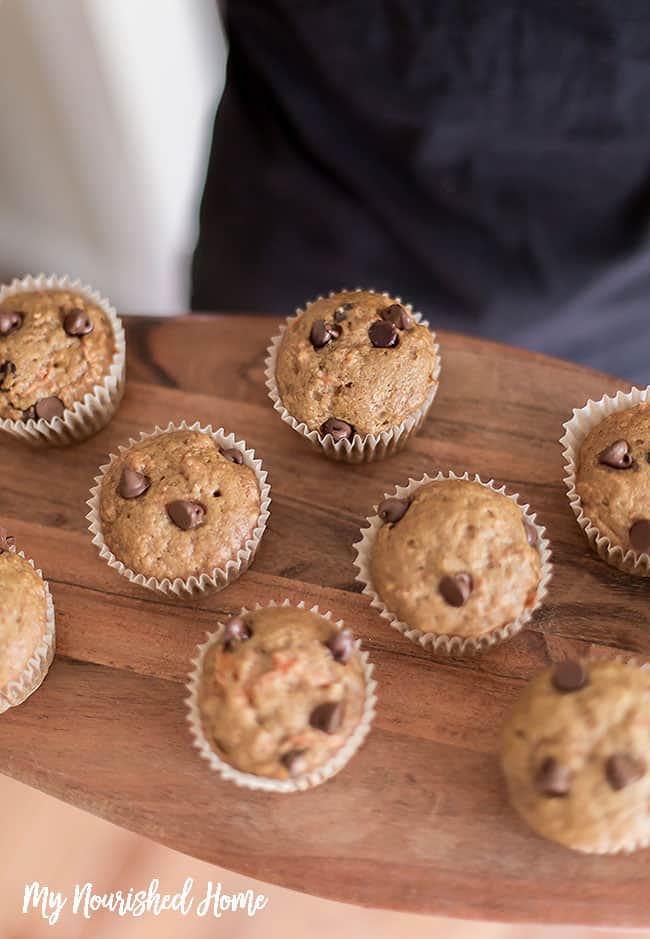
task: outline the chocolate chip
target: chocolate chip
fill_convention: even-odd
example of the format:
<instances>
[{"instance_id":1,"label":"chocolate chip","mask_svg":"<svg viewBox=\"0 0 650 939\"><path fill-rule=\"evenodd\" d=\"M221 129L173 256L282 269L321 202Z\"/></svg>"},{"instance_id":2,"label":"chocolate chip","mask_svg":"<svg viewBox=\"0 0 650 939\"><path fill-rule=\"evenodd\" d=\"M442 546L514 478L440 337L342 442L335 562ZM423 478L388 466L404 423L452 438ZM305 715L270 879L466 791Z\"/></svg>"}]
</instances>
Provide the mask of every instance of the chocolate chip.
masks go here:
<instances>
[{"instance_id":1,"label":"chocolate chip","mask_svg":"<svg viewBox=\"0 0 650 939\"><path fill-rule=\"evenodd\" d=\"M310 725L315 729L323 732L329 734L335 733L340 727L342 723L343 713L343 708L340 702L326 702L315 707L310 714L309 721Z\"/></svg>"},{"instance_id":2,"label":"chocolate chip","mask_svg":"<svg viewBox=\"0 0 650 939\"><path fill-rule=\"evenodd\" d=\"M347 314L341 306L334 313L333 318L336 323L341 323L347 319Z\"/></svg>"},{"instance_id":3,"label":"chocolate chip","mask_svg":"<svg viewBox=\"0 0 650 939\"><path fill-rule=\"evenodd\" d=\"M397 346L399 342L398 328L392 323L385 320L375 320L369 328L368 333L372 345L377 348L389 348Z\"/></svg>"},{"instance_id":4,"label":"chocolate chip","mask_svg":"<svg viewBox=\"0 0 650 939\"><path fill-rule=\"evenodd\" d=\"M630 527L629 534L630 544L635 551L642 553L650 553L650 520L642 519L637 521Z\"/></svg>"},{"instance_id":5,"label":"chocolate chip","mask_svg":"<svg viewBox=\"0 0 650 939\"><path fill-rule=\"evenodd\" d=\"M70 337L82 337L92 332L94 327L92 321L88 315L81 309L76 308L66 314L63 323L64 330Z\"/></svg>"},{"instance_id":6,"label":"chocolate chip","mask_svg":"<svg viewBox=\"0 0 650 939\"><path fill-rule=\"evenodd\" d=\"M339 338L341 331L340 327L333 324L327 324L324 320L320 319L313 322L310 334L310 340L314 348L318 349L323 347L333 339Z\"/></svg>"},{"instance_id":7,"label":"chocolate chip","mask_svg":"<svg viewBox=\"0 0 650 939\"><path fill-rule=\"evenodd\" d=\"M330 418L322 424L320 431L321 435L324 436L331 434L334 440L338 441L342 439L351 439L355 433L355 429L351 424L336 418Z\"/></svg>"},{"instance_id":8,"label":"chocolate chip","mask_svg":"<svg viewBox=\"0 0 650 939\"><path fill-rule=\"evenodd\" d=\"M226 449L220 449L220 453L227 459L232 462L241 466L244 462L244 458L242 452L237 448L228 448Z\"/></svg>"},{"instance_id":9,"label":"chocolate chip","mask_svg":"<svg viewBox=\"0 0 650 939\"><path fill-rule=\"evenodd\" d=\"M399 329L409 331L414 328L414 320L406 308L400 304L393 304L378 312L382 319L394 324Z\"/></svg>"},{"instance_id":10,"label":"chocolate chip","mask_svg":"<svg viewBox=\"0 0 650 939\"><path fill-rule=\"evenodd\" d=\"M389 523L396 523L404 516L410 505L410 501L406 499L393 498L386 499L379 504L377 512L382 521Z\"/></svg>"},{"instance_id":11,"label":"chocolate chip","mask_svg":"<svg viewBox=\"0 0 650 939\"><path fill-rule=\"evenodd\" d=\"M56 417L61 417L65 409L63 402L57 397L51 396L40 400L35 404L34 409L35 415L37 419L43 419L49 422Z\"/></svg>"},{"instance_id":12,"label":"chocolate chip","mask_svg":"<svg viewBox=\"0 0 650 939\"><path fill-rule=\"evenodd\" d=\"M538 791L544 795L551 797L561 797L565 796L569 793L572 775L570 771L567 767L563 766L553 757L547 757L540 766L535 777L535 784Z\"/></svg>"},{"instance_id":13,"label":"chocolate chip","mask_svg":"<svg viewBox=\"0 0 650 939\"><path fill-rule=\"evenodd\" d=\"M231 618L225 625L223 633L223 644L229 646L233 640L244 641L250 639L252 635L252 631L240 614Z\"/></svg>"},{"instance_id":14,"label":"chocolate chip","mask_svg":"<svg viewBox=\"0 0 650 939\"><path fill-rule=\"evenodd\" d=\"M626 754L614 754L606 760L605 768L605 772L607 780L612 789L618 791L637 781L645 775L646 767L644 763Z\"/></svg>"},{"instance_id":15,"label":"chocolate chip","mask_svg":"<svg viewBox=\"0 0 650 939\"><path fill-rule=\"evenodd\" d=\"M333 318L336 323L339 323L347 320L347 316L350 311L355 308L355 304L351 302L346 302L337 307L334 313Z\"/></svg>"},{"instance_id":16,"label":"chocolate chip","mask_svg":"<svg viewBox=\"0 0 650 939\"><path fill-rule=\"evenodd\" d=\"M526 519L523 521L524 527L528 544L533 547L536 547L538 544L539 538L537 530L535 526L530 522Z\"/></svg>"},{"instance_id":17,"label":"chocolate chip","mask_svg":"<svg viewBox=\"0 0 650 939\"><path fill-rule=\"evenodd\" d=\"M0 526L0 554L1 554L7 551L11 548L15 546L15 538L9 534L7 529Z\"/></svg>"},{"instance_id":18,"label":"chocolate chip","mask_svg":"<svg viewBox=\"0 0 650 939\"><path fill-rule=\"evenodd\" d=\"M0 311L0 337L4 337L16 331L22 327L24 320L23 314L15 311Z\"/></svg>"},{"instance_id":19,"label":"chocolate chip","mask_svg":"<svg viewBox=\"0 0 650 939\"><path fill-rule=\"evenodd\" d=\"M331 337L327 328L324 320L318 318L312 325L309 338L314 348L321 348L324 346L330 341Z\"/></svg>"},{"instance_id":20,"label":"chocolate chip","mask_svg":"<svg viewBox=\"0 0 650 939\"><path fill-rule=\"evenodd\" d=\"M446 602L450 605L456 607L461 607L468 601L473 589L473 579L470 573L464 572L460 572L454 575L449 575L442 578L439 584L439 591Z\"/></svg>"},{"instance_id":21,"label":"chocolate chip","mask_svg":"<svg viewBox=\"0 0 650 939\"><path fill-rule=\"evenodd\" d=\"M16 367L14 363L10 361L0 364L0 390L9 390L13 384L13 380L16 374Z\"/></svg>"},{"instance_id":22,"label":"chocolate chip","mask_svg":"<svg viewBox=\"0 0 650 939\"><path fill-rule=\"evenodd\" d=\"M180 529L186 531L199 527L205 520L205 509L201 504L188 500L178 500L167 504L166 508L171 521Z\"/></svg>"},{"instance_id":23,"label":"chocolate chip","mask_svg":"<svg viewBox=\"0 0 650 939\"><path fill-rule=\"evenodd\" d=\"M292 776L299 775L305 772L306 768L306 762L305 755L307 751L303 749L295 749L283 754L280 761Z\"/></svg>"},{"instance_id":24,"label":"chocolate chip","mask_svg":"<svg viewBox=\"0 0 650 939\"><path fill-rule=\"evenodd\" d=\"M570 693L578 691L589 684L589 676L587 670L580 662L570 660L566 660L555 665L552 675L552 683L556 690L565 693Z\"/></svg>"},{"instance_id":25,"label":"chocolate chip","mask_svg":"<svg viewBox=\"0 0 650 939\"><path fill-rule=\"evenodd\" d=\"M599 463L615 469L627 469L634 465L634 460L627 440L621 439L612 444L600 453L598 458Z\"/></svg>"},{"instance_id":26,"label":"chocolate chip","mask_svg":"<svg viewBox=\"0 0 650 939\"><path fill-rule=\"evenodd\" d=\"M36 415L34 406L31 406L30 408L23 410L23 421L36 420Z\"/></svg>"},{"instance_id":27,"label":"chocolate chip","mask_svg":"<svg viewBox=\"0 0 650 939\"><path fill-rule=\"evenodd\" d=\"M128 468L124 468L118 486L118 494L125 499L134 499L146 492L150 488L151 482L150 478L140 472L132 470Z\"/></svg>"},{"instance_id":28,"label":"chocolate chip","mask_svg":"<svg viewBox=\"0 0 650 939\"><path fill-rule=\"evenodd\" d=\"M354 648L354 637L351 629L347 628L334 631L328 639L325 644L331 652L334 660L342 664L346 664L350 657Z\"/></svg>"}]
</instances>

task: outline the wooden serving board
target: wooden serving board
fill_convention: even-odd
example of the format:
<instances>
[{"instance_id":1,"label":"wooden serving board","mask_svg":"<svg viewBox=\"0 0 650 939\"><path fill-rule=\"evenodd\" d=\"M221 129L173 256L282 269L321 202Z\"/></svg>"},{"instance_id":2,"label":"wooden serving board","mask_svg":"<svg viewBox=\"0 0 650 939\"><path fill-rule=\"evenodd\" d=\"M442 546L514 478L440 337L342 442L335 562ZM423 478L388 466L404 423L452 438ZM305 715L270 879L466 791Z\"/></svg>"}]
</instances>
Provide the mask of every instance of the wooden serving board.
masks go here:
<instances>
[{"instance_id":1,"label":"wooden serving board","mask_svg":"<svg viewBox=\"0 0 650 939\"><path fill-rule=\"evenodd\" d=\"M250 876L325 897L369 906L487 919L650 927L650 850L616 858L585 857L537 838L510 810L497 764L498 738L503 719L526 681L543 666L568 654L610 649L650 656L650 582L620 574L591 553L569 507L562 481L561 424L585 400L625 386L611 377L528 352L445 333L440 338L443 363L440 394L423 429L403 453L384 462L358 467L331 463L315 453L272 410L263 384L263 352L278 321L266 317L190 317L171 320L132 319L128 324L130 382L117 418L96 438L67 450L34 451L8 440L1 443L0 517L50 579L57 613L58 656L43 687L27 703L0 717L0 766L2 772L167 845ZM220 780L193 749L185 722L184 683L194 649L218 618L255 603L287 598L331 609L362 637L376 667L380 701L373 733L346 769L321 788L293 796L246 792ZM369 510L394 483L442 469L467 470L503 481L529 502L547 527L554 551L555 573L547 603L529 628L507 644L473 660L436 659L384 624L355 584L352 545ZM270 524L252 569L224 592L177 602L132 586L100 560L86 530L86 501L96 468L117 445L143 429L184 419L225 426L252 445L269 471L273 499Z\"/></svg>"}]
</instances>

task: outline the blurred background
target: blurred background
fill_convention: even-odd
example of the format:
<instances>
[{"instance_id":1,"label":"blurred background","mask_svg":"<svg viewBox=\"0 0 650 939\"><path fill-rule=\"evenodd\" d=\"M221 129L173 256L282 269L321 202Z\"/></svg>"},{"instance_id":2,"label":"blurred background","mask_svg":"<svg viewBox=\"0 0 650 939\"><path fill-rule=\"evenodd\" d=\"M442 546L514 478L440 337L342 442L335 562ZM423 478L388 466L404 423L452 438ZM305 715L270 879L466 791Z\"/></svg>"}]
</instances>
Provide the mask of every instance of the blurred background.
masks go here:
<instances>
[{"instance_id":1,"label":"blurred background","mask_svg":"<svg viewBox=\"0 0 650 939\"><path fill-rule=\"evenodd\" d=\"M491 5L398 0L295 3L284 0L239 0L226 6L233 56L215 141L193 292L189 283L215 112L223 90L227 49L216 0L0 0L0 280L41 271L73 274L102 291L123 312L171 314L191 309L282 313L329 289L361 284L391 291L413 302L438 327L476 334L570 359L645 385L650 378L646 347L650 332L650 229L647 107L650 18L640 2L619 6L609 0L567 5L497 0Z\"/></svg>"},{"instance_id":2,"label":"blurred background","mask_svg":"<svg viewBox=\"0 0 650 939\"><path fill-rule=\"evenodd\" d=\"M197 233L197 217L214 114L224 80L226 49L215 0L0 0L0 279L41 271L73 274L110 296L119 309L165 314L189 309L191 256Z\"/></svg>"}]
</instances>

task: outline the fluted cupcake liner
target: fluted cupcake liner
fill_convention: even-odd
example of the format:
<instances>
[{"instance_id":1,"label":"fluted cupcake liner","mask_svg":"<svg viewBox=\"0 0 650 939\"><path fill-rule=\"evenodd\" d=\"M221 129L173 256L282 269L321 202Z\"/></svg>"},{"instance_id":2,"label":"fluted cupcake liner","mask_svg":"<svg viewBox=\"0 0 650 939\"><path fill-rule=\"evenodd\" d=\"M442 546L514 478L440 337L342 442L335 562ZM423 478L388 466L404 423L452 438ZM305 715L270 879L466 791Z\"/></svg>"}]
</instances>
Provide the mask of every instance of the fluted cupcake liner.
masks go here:
<instances>
[{"instance_id":1,"label":"fluted cupcake liner","mask_svg":"<svg viewBox=\"0 0 650 939\"><path fill-rule=\"evenodd\" d=\"M206 641L198 647L198 657L191 662L194 666L186 686L189 692L186 702L188 710L187 718L194 745L213 770L219 773L222 779L230 781L243 788L281 793L290 793L307 790L321 784L334 776L348 763L364 742L370 730L374 718L377 698L376 691L377 683L372 677L374 667L369 660L368 653L361 650L361 640L355 640L355 649L359 651L365 680L365 696L363 712L358 725L340 748L329 761L307 773L285 780L273 779L238 770L218 756L204 734L199 706L200 685L205 654L214 643L220 641L225 623L219 623L218 629L207 635ZM254 611L270 607L287 607L294 606L299 609L307 609L305 602L292 605L286 598L282 603L255 604ZM334 621L331 612L321 612L318 606L314 605L307 610L328 620L341 629L344 625L343 620ZM244 615L250 611L244 607L238 615Z\"/></svg>"},{"instance_id":2,"label":"fluted cupcake liner","mask_svg":"<svg viewBox=\"0 0 650 939\"><path fill-rule=\"evenodd\" d=\"M110 421L120 403L124 391L126 359L124 329L114 307L94 289L66 276L40 274L36 277L28 276L21 280L15 279L11 284L0 287L0 303L9 298L27 292L45 290L64 290L76 293L102 310L111 324L116 348L110 367L104 379L71 408L66 409L61 417L56 417L49 421L42 419L18 420L0 419L0 429L15 438L34 446L64 446L85 440L99 431Z\"/></svg>"},{"instance_id":3,"label":"fluted cupcake liner","mask_svg":"<svg viewBox=\"0 0 650 939\"><path fill-rule=\"evenodd\" d=\"M537 549L540 555L541 565L540 577L533 603L524 609L518 618L480 636L468 637L417 629L400 620L387 606L379 595L372 582L371 567L371 557L377 534L384 523L376 513L365 520L369 526L361 530L361 540L354 545L356 553L355 565L358 570L356 580L363 585L363 593L370 598L371 604L390 625L408 639L433 652L460 656L477 653L509 639L521 631L540 607L548 591L548 585L552 575L550 543L545 536L545 528L536 523L536 513L531 513L529 504L521 505L517 494L511 494L506 491L505 486L497 487L493 480L483 481L478 475L470 476L467 472L461 475L440 472L435 476L426 475L418 480L410 479L405 486L397 486L393 492L385 493L384 497L409 498L421 487L429 483L444 480L462 480L471 481L505 496L519 506L523 517L537 532Z\"/></svg>"},{"instance_id":4,"label":"fluted cupcake liner","mask_svg":"<svg viewBox=\"0 0 650 939\"><path fill-rule=\"evenodd\" d=\"M36 568L34 562L21 551L18 556L28 561L42 580L46 595L46 628L41 641L28 661L20 676L0 689L0 714L22 703L38 689L46 676L55 653L55 617L54 606L48 584L43 575L41 570ZM15 553L15 549L11 548L11 552Z\"/></svg>"},{"instance_id":5,"label":"fluted cupcake liner","mask_svg":"<svg viewBox=\"0 0 650 939\"><path fill-rule=\"evenodd\" d=\"M620 391L614 396L605 395L598 401L588 400L582 408L573 410L573 417L563 425L565 432L560 440L563 450L565 476L564 481L567 488L568 500L579 524L592 548L602 559L615 568L634 575L646 577L650 576L650 554L636 552L613 543L584 512L581 499L576 489L576 476L579 464L581 446L592 429L613 413L621 412L648 401L650 390L650 386L642 389L636 387L627 393Z\"/></svg>"},{"instance_id":6,"label":"fluted cupcake liner","mask_svg":"<svg viewBox=\"0 0 650 939\"><path fill-rule=\"evenodd\" d=\"M171 422L164 429L158 426L151 432L142 432L137 440L131 438L126 446L119 446L117 454L111 454L108 463L100 467L87 504L90 509L87 518L94 545L99 549L100 557L107 561L108 565L130 581L143 587L173 596L181 597L211 590L220 590L241 576L251 564L266 528L270 513L271 489L261 460L256 458L254 450L248 449L245 442L236 439L234 433L226 433L224 429L213 430L211 425L203 426L198 421L190 425L184 421L177 425ZM162 579L147 577L130 569L117 558L105 543L100 516L100 500L103 478L115 460L137 443L160 435L182 430L207 434L223 449L237 448L242 453L245 465L252 469L256 476L260 492L260 511L254 533L237 552L237 556L228 561L224 568L216 568L188 578Z\"/></svg>"},{"instance_id":7,"label":"fluted cupcake liner","mask_svg":"<svg viewBox=\"0 0 650 939\"><path fill-rule=\"evenodd\" d=\"M581 854L594 855L605 855L628 854L650 847L650 835L638 838L621 838L614 840L604 835L597 841L579 846L566 844L550 838L541 831L537 830L523 814L513 804L507 777L502 770L506 786L509 792L511 807L532 831L541 838ZM585 656L579 658L584 665L611 661L615 661L627 666L650 672L650 662L640 662L636 657L629 657L619 654L596 654L592 652Z\"/></svg>"},{"instance_id":8,"label":"fluted cupcake liner","mask_svg":"<svg viewBox=\"0 0 650 939\"><path fill-rule=\"evenodd\" d=\"M293 317L288 318L267 349L265 364L266 387L274 408L291 428L308 440L312 447L324 453L330 459L351 463L360 463L380 460L402 449L408 439L420 429L437 394L441 364L440 352L435 333L433 333L436 361L433 386L422 405L395 427L377 434L355 435L351 440L343 439L336 442L330 433L324 436L316 430L310 430L305 423L299 421L284 407L277 384L276 375L277 358L284 334ZM358 288L353 291L331 291L328 296L341 292L373 293L397 303L403 303L399 297L391 297L388 293ZM403 304L417 323L429 328L429 324L419 312L414 312L410 304ZM315 302L324 298L320 296L306 305L305 310ZM295 315L299 315L303 310L298 308Z\"/></svg>"}]
</instances>

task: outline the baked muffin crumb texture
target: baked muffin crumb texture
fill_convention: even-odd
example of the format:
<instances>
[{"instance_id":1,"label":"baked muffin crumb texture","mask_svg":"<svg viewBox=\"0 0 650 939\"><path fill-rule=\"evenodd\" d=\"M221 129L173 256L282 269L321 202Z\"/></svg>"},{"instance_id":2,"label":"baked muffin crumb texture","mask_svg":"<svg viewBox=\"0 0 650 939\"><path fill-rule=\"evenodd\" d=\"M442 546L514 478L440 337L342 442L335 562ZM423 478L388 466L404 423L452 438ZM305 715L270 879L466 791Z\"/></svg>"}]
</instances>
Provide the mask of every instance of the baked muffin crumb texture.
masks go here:
<instances>
[{"instance_id":1,"label":"baked muffin crumb texture","mask_svg":"<svg viewBox=\"0 0 650 939\"><path fill-rule=\"evenodd\" d=\"M0 528L0 688L6 687L11 681L18 681L44 638L47 627L47 595L43 580L27 560L10 550L13 541L7 534L5 529Z\"/></svg>"},{"instance_id":2,"label":"baked muffin crumb texture","mask_svg":"<svg viewBox=\"0 0 650 939\"><path fill-rule=\"evenodd\" d=\"M323 616L296 607L282 606L266 608L235 617L226 624L221 638L213 643L205 653L198 700L204 734L217 755L240 771L277 779L286 779L309 772L327 763L344 744L361 720L365 701L365 680L362 661L349 629L342 629Z\"/></svg>"},{"instance_id":3,"label":"baked muffin crumb texture","mask_svg":"<svg viewBox=\"0 0 650 939\"><path fill-rule=\"evenodd\" d=\"M536 543L536 530L530 526L517 503L506 496L474 481L461 479L442 479L423 484L407 499L390 498L379 504L378 513L385 523L377 532L370 560L370 570L373 587L389 611L410 628L427 633L465 637L478 637L510 624L534 603L541 576L541 559Z\"/></svg>"},{"instance_id":4,"label":"baked muffin crumb texture","mask_svg":"<svg viewBox=\"0 0 650 939\"><path fill-rule=\"evenodd\" d=\"M179 430L144 439L118 455L101 481L99 509L104 541L114 556L134 572L159 579L187 578L225 568L253 536L261 511L261 494L254 469L224 453L210 435L199 431Z\"/></svg>"},{"instance_id":5,"label":"baked muffin crumb texture","mask_svg":"<svg viewBox=\"0 0 650 939\"><path fill-rule=\"evenodd\" d=\"M377 434L395 427L423 405L436 385L437 356L433 335L427 327L416 323L407 307L381 294L370 291L347 291L316 300L289 322L279 348L276 369L276 378L282 403L294 418L324 436L331 433L335 440L361 435Z\"/></svg>"},{"instance_id":6,"label":"baked muffin crumb texture","mask_svg":"<svg viewBox=\"0 0 650 939\"><path fill-rule=\"evenodd\" d=\"M563 662L540 674L526 687L504 729L502 761L511 801L516 809L537 833L573 848L590 852L604 852L630 848L650 840L650 671L615 660L588 662Z\"/></svg>"},{"instance_id":7,"label":"baked muffin crumb texture","mask_svg":"<svg viewBox=\"0 0 650 939\"><path fill-rule=\"evenodd\" d=\"M639 553L650 553L650 406L644 402L629 409L611 414L591 430L583 442L579 452L575 486L581 501L583 512L600 533L608 538L612 544Z\"/></svg>"},{"instance_id":8,"label":"baked muffin crumb texture","mask_svg":"<svg viewBox=\"0 0 650 939\"><path fill-rule=\"evenodd\" d=\"M73 406L100 385L109 373L116 350L115 339L110 321L102 309L79 294L68 290L37 290L11 295L0 303L0 418L18 421L45 419L51 420Z\"/></svg>"}]
</instances>

